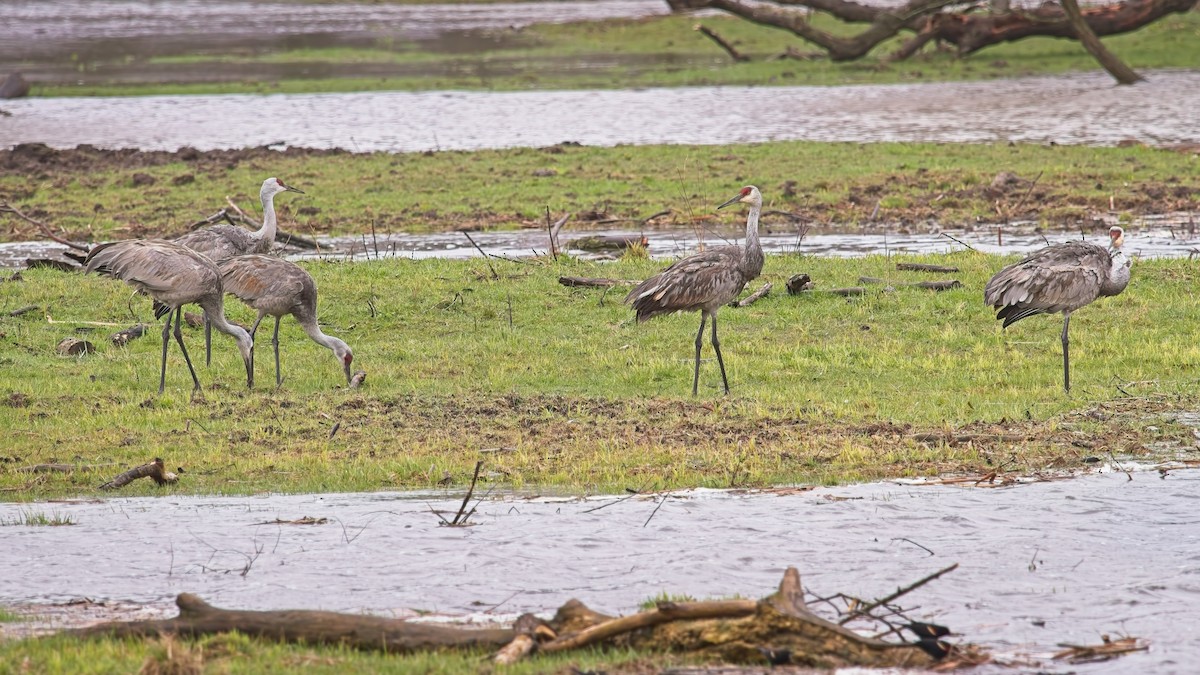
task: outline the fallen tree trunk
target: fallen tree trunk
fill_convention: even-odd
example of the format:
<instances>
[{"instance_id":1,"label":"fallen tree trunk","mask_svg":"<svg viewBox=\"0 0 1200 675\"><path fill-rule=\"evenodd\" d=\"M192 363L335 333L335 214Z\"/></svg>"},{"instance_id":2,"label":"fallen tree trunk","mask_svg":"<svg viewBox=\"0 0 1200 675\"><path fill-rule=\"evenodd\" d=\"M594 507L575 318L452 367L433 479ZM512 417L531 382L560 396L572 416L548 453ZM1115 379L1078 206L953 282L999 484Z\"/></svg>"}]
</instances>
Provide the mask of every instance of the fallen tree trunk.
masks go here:
<instances>
[{"instance_id":1,"label":"fallen tree trunk","mask_svg":"<svg viewBox=\"0 0 1200 675\"><path fill-rule=\"evenodd\" d=\"M212 607L193 594L180 594L176 601L181 613L173 619L107 623L63 632L75 637L151 637L168 634L192 638L235 631L259 638L284 642L337 645L396 653L450 649L495 649L498 663L512 663L532 653L565 651L597 644L684 652L719 658L729 663L762 664L765 652L787 655L789 663L819 667L931 667L942 658L930 654L918 643L892 642L866 637L811 612L806 605L798 571L788 568L777 592L762 600L727 600L681 603L665 602L648 611L617 619L594 612L576 600L568 601L548 623L529 613L519 618L512 629L469 629L354 614L303 610L263 611L229 610ZM942 643L956 660L987 660L978 651ZM888 596L890 600L953 568L949 568ZM889 621L899 616L895 607L888 606Z\"/></svg>"},{"instance_id":2,"label":"fallen tree trunk","mask_svg":"<svg viewBox=\"0 0 1200 675\"><path fill-rule=\"evenodd\" d=\"M400 653L456 647L498 648L513 640L514 631L510 629L463 629L369 616L310 610L252 611L219 609L208 604L195 595L183 593L175 600L180 612L174 619L106 623L65 632L80 637L148 637L164 634L193 637L237 631L247 635L283 642L343 645L360 649Z\"/></svg>"},{"instance_id":3,"label":"fallen tree trunk","mask_svg":"<svg viewBox=\"0 0 1200 675\"><path fill-rule=\"evenodd\" d=\"M971 3L959 0L912 0L898 8L884 6L874 7L844 0L780 0L748 3L737 0L668 0L675 10L707 8L720 9L751 22L785 30L823 49L832 61L846 61L861 58L881 43L906 30L916 35L889 57L889 61L903 60L916 53L927 43L936 40L954 44L960 57L990 46L1036 36L1076 39L1079 34L1067 13L1057 4L1046 3L1032 10L983 13L969 11ZM1129 0L1116 4L1092 7L1080 12L1080 18L1095 36L1101 37L1135 31L1172 13L1184 13L1194 8L1199 0ZM870 25L854 36L837 35L815 28L809 19L812 11L825 12L844 22ZM969 7L964 11L943 11L949 7Z\"/></svg>"}]
</instances>

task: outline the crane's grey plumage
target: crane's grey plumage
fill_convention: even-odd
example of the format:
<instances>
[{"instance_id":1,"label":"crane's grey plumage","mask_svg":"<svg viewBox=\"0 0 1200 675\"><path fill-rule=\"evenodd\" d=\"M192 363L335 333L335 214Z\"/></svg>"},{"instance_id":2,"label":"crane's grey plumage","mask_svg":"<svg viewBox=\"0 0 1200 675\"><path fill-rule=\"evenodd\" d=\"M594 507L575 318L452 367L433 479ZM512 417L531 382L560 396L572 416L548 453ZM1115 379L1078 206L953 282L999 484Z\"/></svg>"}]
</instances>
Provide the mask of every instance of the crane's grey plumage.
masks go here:
<instances>
[{"instance_id":1,"label":"crane's grey plumage","mask_svg":"<svg viewBox=\"0 0 1200 675\"><path fill-rule=\"evenodd\" d=\"M1130 279L1131 261L1122 251L1123 229L1114 226L1110 231L1110 245L1108 249L1094 244L1079 242L1071 242L1049 246L1002 270L991 278L984 290L984 301L997 310L996 318L1003 321L1003 327L1035 314L1060 312L1065 316L1062 334L1064 390L1070 391L1068 327L1071 313L1101 297L1118 295L1125 289Z\"/></svg>"},{"instance_id":2,"label":"crane's grey plumage","mask_svg":"<svg viewBox=\"0 0 1200 675\"><path fill-rule=\"evenodd\" d=\"M293 263L277 258L261 255L243 255L220 261L219 266L225 291L237 297L259 313L249 335L254 337L261 321L267 315L275 317L274 344L277 386L281 385L279 350L279 333L280 319L287 314L293 315L311 339L332 351L342 365L348 384L351 376L352 351L344 341L324 334L319 328L317 318L317 290L315 282L307 272Z\"/></svg>"},{"instance_id":3,"label":"crane's grey plumage","mask_svg":"<svg viewBox=\"0 0 1200 675\"><path fill-rule=\"evenodd\" d=\"M181 332L182 306L191 303L199 304L213 325L219 330L233 337L237 343L246 366L248 387L253 385L251 336L243 329L228 322L223 311L223 288L219 271L214 263L205 256L176 243L162 240L127 240L102 244L92 249L85 260L85 272L96 272L120 279L154 299L156 319L166 315L162 337L163 343L159 393L163 393L165 386L166 358L168 348L172 311L175 315L174 337L183 354L194 382L194 391L201 388L183 341Z\"/></svg>"},{"instance_id":4,"label":"crane's grey plumage","mask_svg":"<svg viewBox=\"0 0 1200 675\"><path fill-rule=\"evenodd\" d=\"M203 254L215 262L233 256L254 253L268 253L273 246L277 231L277 218L273 203L274 196L287 191L303 194L302 190L286 185L276 177L265 179L260 189L260 199L263 210L263 225L258 231L251 231L232 225L216 225L195 230L175 238L175 242ZM211 360L211 326L206 317L205 328L206 366Z\"/></svg>"},{"instance_id":5,"label":"crane's grey plumage","mask_svg":"<svg viewBox=\"0 0 1200 675\"><path fill-rule=\"evenodd\" d=\"M761 193L755 186L746 186L734 197L717 207L718 209L739 202L750 205L744 246L731 245L710 248L675 263L662 272L636 286L624 299L636 310L639 323L660 315L683 311L701 311L701 324L696 338L693 395L697 394L700 356L706 322L711 318L712 324L711 340L720 368L725 394L730 393L717 333L717 310L738 296L748 282L759 276L764 260L757 229L762 205Z\"/></svg>"}]
</instances>

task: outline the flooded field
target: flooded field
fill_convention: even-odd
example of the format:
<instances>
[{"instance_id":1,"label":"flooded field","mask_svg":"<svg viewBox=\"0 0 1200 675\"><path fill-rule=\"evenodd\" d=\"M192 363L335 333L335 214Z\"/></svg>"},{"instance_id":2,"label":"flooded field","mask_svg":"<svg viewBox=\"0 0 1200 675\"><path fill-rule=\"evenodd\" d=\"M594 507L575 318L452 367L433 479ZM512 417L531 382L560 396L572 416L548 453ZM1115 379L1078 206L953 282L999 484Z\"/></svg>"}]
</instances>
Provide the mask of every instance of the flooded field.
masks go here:
<instances>
[{"instance_id":1,"label":"flooded field","mask_svg":"<svg viewBox=\"0 0 1200 675\"><path fill-rule=\"evenodd\" d=\"M1002 142L1114 145L1126 141L1164 145L1200 142L1200 127L1192 123L1193 111L1200 108L1200 71L1148 71L1148 82L1119 88L1102 72L993 81L829 87L701 87L639 90L508 92L380 92L278 95L217 95L20 99L0 104L9 116L0 117L0 148L37 141L60 149L86 143L102 147L173 151L188 145L203 150L279 145L369 151L405 152L547 146L565 142L604 146L624 144L714 144L798 140L865 142L914 141L987 143ZM620 109L621 115L580 113ZM530 114L537 114L538 124L528 124Z\"/></svg>"},{"instance_id":2,"label":"flooded field","mask_svg":"<svg viewBox=\"0 0 1200 675\"><path fill-rule=\"evenodd\" d=\"M1101 470L1086 477L997 488L888 483L763 493L696 490L626 500L507 496L482 502L470 528L444 528L430 508L455 512L462 494L342 494L242 497L167 497L0 505L0 521L10 523L33 511L73 522L61 527L4 526L0 563L21 573L0 577L0 603L44 616L48 624L76 623L90 616L169 613L175 594L190 591L219 606L262 609L321 608L405 617L427 612L499 621L525 611L551 610L573 597L605 612L629 613L643 600L665 592L704 598L737 594L757 598L775 587L785 566L797 565L810 591L877 597L957 561L959 570L905 598L915 617L932 618L1005 657L1021 654L1044 658L1058 642L1097 643L1101 634L1137 636L1151 641L1152 649L1105 665L1071 667L1077 673L1187 672L1200 658L1200 638L1192 628L1200 618L1200 471L1176 469L1169 472ZM280 524L305 517L317 524Z\"/></svg>"},{"instance_id":3,"label":"flooded field","mask_svg":"<svg viewBox=\"0 0 1200 675\"><path fill-rule=\"evenodd\" d=\"M75 53L80 61L128 55L153 56L197 51L216 52L233 48L376 46L391 38L426 40L452 32L518 28L536 23L560 23L662 15L670 10L662 0L608 0L442 4L337 3L207 0L42 0L36 3L0 1L0 22L12 29L0 36L0 62L58 59Z\"/></svg>"},{"instance_id":4,"label":"flooded field","mask_svg":"<svg viewBox=\"0 0 1200 675\"><path fill-rule=\"evenodd\" d=\"M963 250L967 245L982 252L1011 255L1030 252L1048 244L1080 238L1078 234L1058 232L1043 234L1031 231L1030 226L1005 228L998 237L995 225L970 231L946 230L942 233L918 232L907 233L875 232L801 233L799 226L779 225L765 227L759 239L766 252L852 258L878 254L936 254ZM437 233L380 233L373 238L368 235L317 238L321 250L313 251L283 248L287 258L294 260L325 258L358 261L386 258L472 258L481 255L460 231ZM1134 224L1127 224L1126 250L1135 258L1171 258L1200 256L1200 234L1187 213L1170 216L1135 219ZM648 253L653 257L666 259L690 254L697 250L697 233L689 229L655 229L642 231L604 230L559 234L568 254L587 259L603 259L619 255L619 251L586 251L570 245L579 236L646 237ZM548 236L538 229L495 232L477 232L470 235L489 255L514 259L549 254ZM47 258L67 260L59 255L68 248L50 241L0 243L0 269L21 269L28 259ZM700 235L706 246L740 242L741 230L724 233L705 232Z\"/></svg>"}]
</instances>

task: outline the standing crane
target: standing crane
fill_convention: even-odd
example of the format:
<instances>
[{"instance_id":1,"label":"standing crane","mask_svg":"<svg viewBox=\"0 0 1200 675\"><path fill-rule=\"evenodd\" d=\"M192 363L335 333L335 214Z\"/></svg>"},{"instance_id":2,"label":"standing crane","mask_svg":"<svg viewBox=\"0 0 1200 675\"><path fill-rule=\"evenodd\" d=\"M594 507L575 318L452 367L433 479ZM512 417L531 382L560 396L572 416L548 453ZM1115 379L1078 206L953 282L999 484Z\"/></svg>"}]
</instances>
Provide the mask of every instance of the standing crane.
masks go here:
<instances>
[{"instance_id":1,"label":"standing crane","mask_svg":"<svg viewBox=\"0 0 1200 675\"><path fill-rule=\"evenodd\" d=\"M654 317L681 311L701 311L701 324L696 337L693 396L697 394L701 347L706 322L711 318L712 326L711 340L720 369L725 393L730 393L717 333L717 310L738 296L748 282L758 277L763 267L764 258L758 235L758 225L763 199L758 188L746 185L737 195L720 205L718 210L736 202L749 204L749 210L744 247L735 245L713 247L678 261L660 273L638 284L623 300L635 309L639 324Z\"/></svg>"},{"instance_id":2,"label":"standing crane","mask_svg":"<svg viewBox=\"0 0 1200 675\"><path fill-rule=\"evenodd\" d=\"M348 384L351 378L352 350L343 340L323 334L317 323L317 286L309 273L292 262L264 255L242 255L223 260L218 265L225 291L232 294L257 311L258 315L250 331L251 339L255 336L260 322L268 315L275 317L274 343L277 388L283 383L280 372L279 339L280 318L289 313L294 317L312 340L332 351L342 365Z\"/></svg>"},{"instance_id":3,"label":"standing crane","mask_svg":"<svg viewBox=\"0 0 1200 675\"><path fill-rule=\"evenodd\" d=\"M253 386L252 353L253 348L251 335L226 319L223 309L223 288L219 269L209 258L179 244L163 240L126 240L102 244L92 249L85 259L85 272L95 272L120 279L155 300L155 318L166 316L162 336L162 359L159 394L163 393L165 386L166 362L172 314L175 318L174 337L182 352L194 382L194 391L200 390L200 384L183 341L181 332L182 306L191 303L199 304L213 325L220 331L235 338L246 367L248 388Z\"/></svg>"},{"instance_id":4,"label":"standing crane","mask_svg":"<svg viewBox=\"0 0 1200 675\"><path fill-rule=\"evenodd\" d=\"M273 203L274 196L287 191L304 194L302 190L286 185L279 178L271 177L265 180L260 189L260 199L263 210L263 225L258 231L251 231L232 225L216 225L194 230L172 240L204 255L217 262L229 257L251 253L269 253L274 243L277 231L277 218ZM205 326L206 366L211 362L211 325L206 316Z\"/></svg>"},{"instance_id":5,"label":"standing crane","mask_svg":"<svg viewBox=\"0 0 1200 675\"><path fill-rule=\"evenodd\" d=\"M1122 227L1110 228L1110 248L1077 241L1048 246L1003 269L991 278L984 290L984 301L997 310L996 320L1002 319L1004 328L1017 321L1036 314L1061 312L1065 318L1061 336L1063 359L1063 385L1066 392L1070 391L1068 327L1071 313L1101 297L1118 295L1125 289L1130 279L1131 263L1122 250L1124 232Z\"/></svg>"}]
</instances>

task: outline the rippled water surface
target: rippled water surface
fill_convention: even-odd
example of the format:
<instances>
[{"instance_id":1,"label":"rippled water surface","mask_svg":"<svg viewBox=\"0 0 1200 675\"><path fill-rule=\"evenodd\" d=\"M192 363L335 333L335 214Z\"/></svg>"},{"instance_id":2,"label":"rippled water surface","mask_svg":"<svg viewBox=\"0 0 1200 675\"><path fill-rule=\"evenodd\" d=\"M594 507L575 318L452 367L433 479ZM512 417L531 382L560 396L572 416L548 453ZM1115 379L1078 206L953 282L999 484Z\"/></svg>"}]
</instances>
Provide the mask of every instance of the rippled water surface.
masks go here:
<instances>
[{"instance_id":1,"label":"rippled water surface","mask_svg":"<svg viewBox=\"0 0 1200 675\"><path fill-rule=\"evenodd\" d=\"M957 561L961 568L906 598L906 605L1001 653L1046 654L1059 642L1097 643L1101 633L1135 635L1152 641L1151 651L1097 666L1074 666L1073 672L1184 673L1200 658L1200 472L1177 470L1160 479L1158 472L1100 473L1076 479L997 489L872 483L782 495L697 491L675 492L662 505L648 496L592 510L614 498L507 498L482 502L470 528L443 528L430 508L455 511L461 498L450 494L342 494L242 497L165 497L0 506L0 520L11 520L31 510L71 517L70 527L4 526L0 565L14 572L0 576L0 603L46 605L79 598L146 603L166 610L177 592L193 592L222 607L263 609L316 608L410 616L416 610L475 615L496 605L493 615L552 609L574 597L602 611L624 613L663 591L697 596L762 596L775 587L785 567L797 565L809 590L877 597ZM320 525L275 525L304 516L329 519Z\"/></svg>"},{"instance_id":2,"label":"rippled water surface","mask_svg":"<svg viewBox=\"0 0 1200 675\"><path fill-rule=\"evenodd\" d=\"M1117 88L1103 72L991 81L831 87L701 87L623 91L457 92L375 92L328 94L168 96L24 99L2 102L10 117L0 117L0 148L31 141L64 148L84 143L105 147L175 150L186 145L201 149L236 148L273 144L366 151L462 150L551 145L568 141L589 145L646 144L716 144L783 140L856 141L1023 142L1106 145L1132 140L1153 145L1200 142L1200 126L1193 121L1200 106L1200 71L1158 71L1138 85Z\"/></svg>"}]
</instances>

